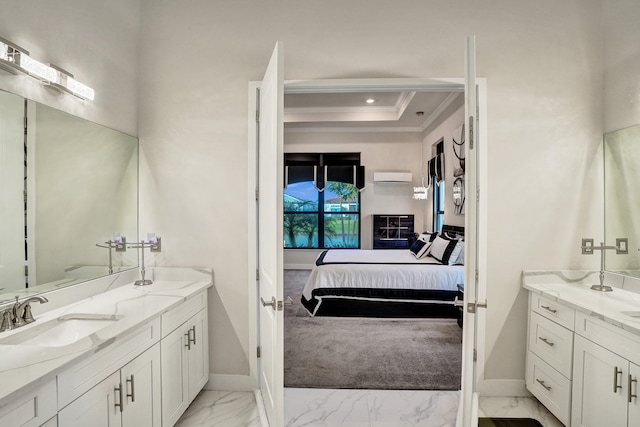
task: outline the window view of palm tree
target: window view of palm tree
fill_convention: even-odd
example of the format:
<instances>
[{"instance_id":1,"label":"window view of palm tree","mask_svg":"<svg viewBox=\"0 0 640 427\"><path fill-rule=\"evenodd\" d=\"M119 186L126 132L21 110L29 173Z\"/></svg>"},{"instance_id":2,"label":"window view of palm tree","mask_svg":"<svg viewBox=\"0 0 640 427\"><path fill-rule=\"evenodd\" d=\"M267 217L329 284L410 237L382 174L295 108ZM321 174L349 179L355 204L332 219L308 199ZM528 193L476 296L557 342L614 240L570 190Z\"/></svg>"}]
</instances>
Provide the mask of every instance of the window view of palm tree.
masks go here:
<instances>
[{"instance_id":1,"label":"window view of palm tree","mask_svg":"<svg viewBox=\"0 0 640 427\"><path fill-rule=\"evenodd\" d=\"M327 182L324 192L318 191L311 180L288 185L284 191L284 248L360 248L360 202L359 191L353 184L331 181Z\"/></svg>"}]
</instances>

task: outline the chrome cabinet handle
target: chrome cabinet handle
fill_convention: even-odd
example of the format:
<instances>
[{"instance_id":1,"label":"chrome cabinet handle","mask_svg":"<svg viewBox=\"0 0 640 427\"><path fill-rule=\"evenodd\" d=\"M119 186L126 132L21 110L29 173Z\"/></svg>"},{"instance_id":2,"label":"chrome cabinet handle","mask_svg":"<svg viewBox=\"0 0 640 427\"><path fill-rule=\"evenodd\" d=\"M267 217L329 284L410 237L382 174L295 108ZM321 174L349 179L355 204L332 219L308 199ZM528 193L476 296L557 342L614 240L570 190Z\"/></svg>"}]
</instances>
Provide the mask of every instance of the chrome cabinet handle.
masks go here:
<instances>
[{"instance_id":1,"label":"chrome cabinet handle","mask_svg":"<svg viewBox=\"0 0 640 427\"><path fill-rule=\"evenodd\" d=\"M114 400L116 400L115 404L114 402L114 407L118 408L119 407L120 412L123 412L123 400L122 385L121 383L116 387L114 387L114 392L117 393L114 397ZM119 399L119 404L117 401L118 397Z\"/></svg>"},{"instance_id":2,"label":"chrome cabinet handle","mask_svg":"<svg viewBox=\"0 0 640 427\"><path fill-rule=\"evenodd\" d=\"M126 394L126 396L131 398L131 403L135 402L135 392L134 375L132 374L130 378L126 379L126 382L131 385L131 392Z\"/></svg>"},{"instance_id":3,"label":"chrome cabinet handle","mask_svg":"<svg viewBox=\"0 0 640 427\"><path fill-rule=\"evenodd\" d=\"M553 309L548 306L541 306L541 308L545 309L550 312L555 314L558 311L554 309Z\"/></svg>"},{"instance_id":4,"label":"chrome cabinet handle","mask_svg":"<svg viewBox=\"0 0 640 427\"><path fill-rule=\"evenodd\" d=\"M192 344L191 337L191 329L190 329L183 335L186 337L186 341L185 348L186 346L189 351L191 348L191 342Z\"/></svg>"},{"instance_id":5,"label":"chrome cabinet handle","mask_svg":"<svg viewBox=\"0 0 640 427\"><path fill-rule=\"evenodd\" d=\"M550 391L552 387L551 386L547 386L543 380L537 379L536 380L537 382L548 391Z\"/></svg>"},{"instance_id":6,"label":"chrome cabinet handle","mask_svg":"<svg viewBox=\"0 0 640 427\"><path fill-rule=\"evenodd\" d=\"M552 347L556 344L552 342L551 342L546 338L542 337L539 337L540 340L546 344Z\"/></svg>"},{"instance_id":7,"label":"chrome cabinet handle","mask_svg":"<svg viewBox=\"0 0 640 427\"><path fill-rule=\"evenodd\" d=\"M637 394L633 394L632 389L632 385L633 383L637 383L637 379L633 379L632 375L630 373L628 376L628 402L631 403L633 398L637 398L638 397Z\"/></svg>"},{"instance_id":8,"label":"chrome cabinet handle","mask_svg":"<svg viewBox=\"0 0 640 427\"><path fill-rule=\"evenodd\" d=\"M617 394L617 390L622 388L622 385L618 385L618 375L621 374L622 374L622 370L619 370L616 365L614 368L614 383L613 392Z\"/></svg>"},{"instance_id":9,"label":"chrome cabinet handle","mask_svg":"<svg viewBox=\"0 0 640 427\"><path fill-rule=\"evenodd\" d=\"M191 329L190 327L189 334L190 336L191 334L190 333L193 332L193 336L191 339L191 336L189 338L189 340L195 347L196 343L196 326L194 325Z\"/></svg>"}]
</instances>

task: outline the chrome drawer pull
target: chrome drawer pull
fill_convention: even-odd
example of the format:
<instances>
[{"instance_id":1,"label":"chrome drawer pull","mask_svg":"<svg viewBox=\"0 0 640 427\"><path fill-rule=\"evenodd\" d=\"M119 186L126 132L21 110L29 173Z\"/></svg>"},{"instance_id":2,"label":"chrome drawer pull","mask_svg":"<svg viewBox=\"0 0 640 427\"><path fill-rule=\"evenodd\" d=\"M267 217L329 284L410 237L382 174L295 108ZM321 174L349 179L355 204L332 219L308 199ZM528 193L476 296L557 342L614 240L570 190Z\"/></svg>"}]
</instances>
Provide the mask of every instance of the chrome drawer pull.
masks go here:
<instances>
[{"instance_id":1,"label":"chrome drawer pull","mask_svg":"<svg viewBox=\"0 0 640 427\"><path fill-rule=\"evenodd\" d=\"M557 311L558 310L552 309L548 306L540 306L544 309L545 309L550 312L555 314Z\"/></svg>"},{"instance_id":2,"label":"chrome drawer pull","mask_svg":"<svg viewBox=\"0 0 640 427\"><path fill-rule=\"evenodd\" d=\"M622 374L622 370L619 370L616 365L616 367L614 367L614 383L613 392L617 394L617 390L622 388L622 385L618 385L618 375L621 374Z\"/></svg>"},{"instance_id":3,"label":"chrome drawer pull","mask_svg":"<svg viewBox=\"0 0 640 427\"><path fill-rule=\"evenodd\" d=\"M552 347L556 344L554 343L549 341L547 338L539 337L540 340L546 344Z\"/></svg>"},{"instance_id":4,"label":"chrome drawer pull","mask_svg":"<svg viewBox=\"0 0 640 427\"><path fill-rule=\"evenodd\" d=\"M637 398L638 397L637 394L633 394L632 389L632 384L635 383L637 384L637 379L633 379L632 375L630 373L628 376L628 402L631 403L633 398Z\"/></svg>"},{"instance_id":5,"label":"chrome drawer pull","mask_svg":"<svg viewBox=\"0 0 640 427\"><path fill-rule=\"evenodd\" d=\"M132 374L130 379L128 379L127 377L126 382L131 385L131 392L129 393L127 392L126 396L131 398L131 403L135 402L135 392L134 375Z\"/></svg>"},{"instance_id":6,"label":"chrome drawer pull","mask_svg":"<svg viewBox=\"0 0 640 427\"><path fill-rule=\"evenodd\" d=\"M120 403L114 402L114 407L119 408L119 412L123 412L123 394L122 385L121 383L116 387L114 387L114 392L117 393L115 397L114 395L114 400L116 400L119 398Z\"/></svg>"},{"instance_id":7,"label":"chrome drawer pull","mask_svg":"<svg viewBox=\"0 0 640 427\"><path fill-rule=\"evenodd\" d=\"M544 381L539 379L536 379L537 382L548 391L550 391L552 387L546 385Z\"/></svg>"}]
</instances>

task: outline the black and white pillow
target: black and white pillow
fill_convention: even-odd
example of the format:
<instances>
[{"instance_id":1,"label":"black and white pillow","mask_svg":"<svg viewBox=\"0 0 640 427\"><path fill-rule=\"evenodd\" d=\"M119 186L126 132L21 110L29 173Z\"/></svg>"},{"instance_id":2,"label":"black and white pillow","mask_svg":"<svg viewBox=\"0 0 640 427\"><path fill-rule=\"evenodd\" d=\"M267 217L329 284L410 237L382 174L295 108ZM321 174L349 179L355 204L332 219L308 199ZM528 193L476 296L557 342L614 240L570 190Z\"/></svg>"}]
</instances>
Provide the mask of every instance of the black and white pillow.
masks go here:
<instances>
[{"instance_id":1,"label":"black and white pillow","mask_svg":"<svg viewBox=\"0 0 640 427\"><path fill-rule=\"evenodd\" d=\"M429 243L429 242L433 242L438 235L438 233L436 232L432 232L426 231L419 235L418 240Z\"/></svg>"},{"instance_id":2,"label":"black and white pillow","mask_svg":"<svg viewBox=\"0 0 640 427\"><path fill-rule=\"evenodd\" d=\"M431 242L425 242L421 240L416 240L412 245L410 249L411 253L415 256L416 259L419 259L427 255L429 249L431 245Z\"/></svg>"},{"instance_id":3,"label":"black and white pillow","mask_svg":"<svg viewBox=\"0 0 640 427\"><path fill-rule=\"evenodd\" d=\"M462 248L462 241L455 239L448 239L441 236L437 236L432 243L430 248L429 255L444 265L453 265L457 260Z\"/></svg>"}]
</instances>

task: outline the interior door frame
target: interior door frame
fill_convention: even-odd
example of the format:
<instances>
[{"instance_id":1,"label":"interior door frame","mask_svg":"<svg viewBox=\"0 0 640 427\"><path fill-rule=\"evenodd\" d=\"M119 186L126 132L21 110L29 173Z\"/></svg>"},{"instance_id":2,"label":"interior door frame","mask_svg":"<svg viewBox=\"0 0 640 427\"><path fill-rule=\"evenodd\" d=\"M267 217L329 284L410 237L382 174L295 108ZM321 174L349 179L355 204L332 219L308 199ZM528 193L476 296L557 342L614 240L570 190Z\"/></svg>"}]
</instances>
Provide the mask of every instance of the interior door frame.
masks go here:
<instances>
[{"instance_id":1,"label":"interior door frame","mask_svg":"<svg viewBox=\"0 0 640 427\"><path fill-rule=\"evenodd\" d=\"M260 390L259 377L259 360L257 356L257 349L259 345L258 329L259 295L256 277L257 259L256 239L257 235L257 202L255 198L257 183L257 128L256 114L258 103L258 95L259 81L251 81L248 85L248 166L247 170L248 218L247 248L248 266L248 306L254 308L249 310L250 380L256 390ZM446 92L464 92L465 78L390 78L342 79L284 80L284 94L303 93L341 93L399 91ZM486 301L487 265L487 202L488 198L487 171L487 79L478 77L476 81L478 89L478 120L477 139L483 142L478 145L478 163L479 173L477 179L478 187L483 189L480 195L482 202L478 204L478 282L477 301ZM486 310L478 310L476 317L477 327L477 355L476 388L482 391L484 380L485 338Z\"/></svg>"}]
</instances>

